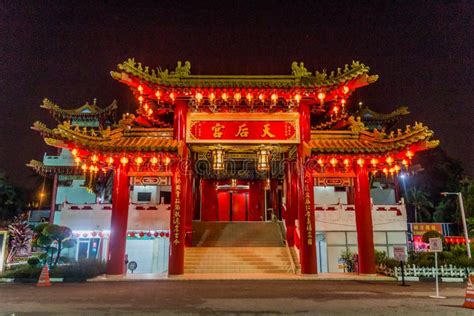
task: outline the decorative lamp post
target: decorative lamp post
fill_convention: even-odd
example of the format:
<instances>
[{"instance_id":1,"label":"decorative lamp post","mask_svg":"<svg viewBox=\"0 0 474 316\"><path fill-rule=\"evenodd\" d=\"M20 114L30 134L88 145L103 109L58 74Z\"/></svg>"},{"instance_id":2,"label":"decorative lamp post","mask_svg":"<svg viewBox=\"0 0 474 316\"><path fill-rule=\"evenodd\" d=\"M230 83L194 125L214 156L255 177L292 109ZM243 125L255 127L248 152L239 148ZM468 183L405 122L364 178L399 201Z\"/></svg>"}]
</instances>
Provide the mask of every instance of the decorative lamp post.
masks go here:
<instances>
[{"instance_id":1,"label":"decorative lamp post","mask_svg":"<svg viewBox=\"0 0 474 316\"><path fill-rule=\"evenodd\" d=\"M460 192L441 192L442 197L443 196L452 195L457 195L458 197L460 210L461 212L464 234L466 241L467 254L469 258L471 258L470 241L469 239L467 227L465 214L463 202L462 193Z\"/></svg>"},{"instance_id":2,"label":"decorative lamp post","mask_svg":"<svg viewBox=\"0 0 474 316\"><path fill-rule=\"evenodd\" d=\"M224 151L222 147L216 147L212 152L212 162L213 170L216 171L223 171L224 169Z\"/></svg>"}]
</instances>

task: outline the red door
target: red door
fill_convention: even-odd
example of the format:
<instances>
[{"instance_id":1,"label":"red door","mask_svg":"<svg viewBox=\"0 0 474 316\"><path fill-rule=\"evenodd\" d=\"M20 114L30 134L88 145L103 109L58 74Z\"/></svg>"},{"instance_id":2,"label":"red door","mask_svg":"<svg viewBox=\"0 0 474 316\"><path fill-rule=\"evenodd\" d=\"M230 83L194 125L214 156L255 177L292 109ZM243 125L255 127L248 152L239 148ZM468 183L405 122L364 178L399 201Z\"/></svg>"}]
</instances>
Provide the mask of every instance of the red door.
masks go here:
<instances>
[{"instance_id":1,"label":"red door","mask_svg":"<svg viewBox=\"0 0 474 316\"><path fill-rule=\"evenodd\" d=\"M230 199L230 192L226 191L222 191L224 192L218 192L218 208L217 221L229 221L231 220L230 215L231 208Z\"/></svg>"},{"instance_id":2,"label":"red door","mask_svg":"<svg viewBox=\"0 0 474 316\"><path fill-rule=\"evenodd\" d=\"M232 195L232 221L244 221L248 220L247 212L248 210L248 193L240 192L233 192Z\"/></svg>"}]
</instances>

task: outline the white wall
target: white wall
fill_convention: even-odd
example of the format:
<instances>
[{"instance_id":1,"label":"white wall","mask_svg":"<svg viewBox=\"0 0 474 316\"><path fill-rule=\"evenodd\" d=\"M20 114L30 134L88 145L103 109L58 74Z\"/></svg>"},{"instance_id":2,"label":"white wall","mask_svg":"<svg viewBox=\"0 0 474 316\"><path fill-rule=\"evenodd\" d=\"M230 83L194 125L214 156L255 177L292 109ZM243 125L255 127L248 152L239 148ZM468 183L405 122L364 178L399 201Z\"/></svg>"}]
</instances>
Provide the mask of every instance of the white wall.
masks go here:
<instances>
[{"instance_id":1,"label":"white wall","mask_svg":"<svg viewBox=\"0 0 474 316\"><path fill-rule=\"evenodd\" d=\"M82 186L85 180L83 179L77 179L72 181L72 185L67 187L63 186L58 186L56 201L56 204L61 204L67 201L68 203L73 204L81 204L90 203L88 204L96 203L96 194L88 192L86 188Z\"/></svg>"},{"instance_id":2,"label":"white wall","mask_svg":"<svg viewBox=\"0 0 474 316\"><path fill-rule=\"evenodd\" d=\"M344 192L337 192L335 191L335 187L329 186L323 187L325 186L315 186L314 189L314 203L317 204L336 204L340 202L342 204L347 204L347 194L344 190Z\"/></svg>"},{"instance_id":3,"label":"white wall","mask_svg":"<svg viewBox=\"0 0 474 316\"><path fill-rule=\"evenodd\" d=\"M128 239L126 243L126 252L129 262L134 260L137 264L137 268L133 273L163 273L168 271L169 245L169 238L156 238L152 239L143 240L139 239ZM131 273L130 272L127 268L127 273Z\"/></svg>"}]
</instances>

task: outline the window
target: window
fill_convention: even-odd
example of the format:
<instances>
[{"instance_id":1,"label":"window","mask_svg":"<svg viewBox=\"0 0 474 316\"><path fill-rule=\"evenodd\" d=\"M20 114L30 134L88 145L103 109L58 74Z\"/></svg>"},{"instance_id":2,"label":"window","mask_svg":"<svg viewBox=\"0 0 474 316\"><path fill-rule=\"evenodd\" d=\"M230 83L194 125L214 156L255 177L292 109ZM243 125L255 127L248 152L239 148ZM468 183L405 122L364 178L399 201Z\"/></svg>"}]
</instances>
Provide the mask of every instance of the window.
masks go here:
<instances>
[{"instance_id":1,"label":"window","mask_svg":"<svg viewBox=\"0 0 474 316\"><path fill-rule=\"evenodd\" d=\"M335 188L335 192L346 192L346 188L345 187L341 187L337 186Z\"/></svg>"},{"instance_id":2,"label":"window","mask_svg":"<svg viewBox=\"0 0 474 316\"><path fill-rule=\"evenodd\" d=\"M170 204L171 202L171 192L161 191L160 194L160 202L161 204L161 199L165 200L164 201L164 204Z\"/></svg>"},{"instance_id":3,"label":"window","mask_svg":"<svg viewBox=\"0 0 474 316\"><path fill-rule=\"evenodd\" d=\"M151 200L151 192L138 192L137 195L137 201L140 202L150 202Z\"/></svg>"}]
</instances>

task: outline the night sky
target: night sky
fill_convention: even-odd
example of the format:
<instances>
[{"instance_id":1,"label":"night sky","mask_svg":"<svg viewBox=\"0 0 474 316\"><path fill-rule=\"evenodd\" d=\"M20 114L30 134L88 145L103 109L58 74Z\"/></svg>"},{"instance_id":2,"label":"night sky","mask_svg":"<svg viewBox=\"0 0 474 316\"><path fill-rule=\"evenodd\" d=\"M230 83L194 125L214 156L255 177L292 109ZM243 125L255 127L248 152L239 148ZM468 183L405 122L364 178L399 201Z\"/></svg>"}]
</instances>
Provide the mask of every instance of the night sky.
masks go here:
<instances>
[{"instance_id":1,"label":"night sky","mask_svg":"<svg viewBox=\"0 0 474 316\"><path fill-rule=\"evenodd\" d=\"M358 91L349 102L354 107L361 100L375 110L388 112L403 104L410 108L409 122L422 121L435 131L435 137L441 140L442 146L452 156L462 160L467 173L474 174L472 125L474 100L474 2L451 3L410 1L402 6L383 1L376 5L343 4L342 0L319 4L290 1L252 1L214 2L196 1L192 4L158 1L147 4L115 5L81 1L79 5L67 5L68 1L55 2L37 1L0 1L0 167L16 185L26 186L31 182L31 171L24 165L32 158L41 160L44 152L54 153L54 149L47 147L37 132L29 130L34 121L39 120L53 126L53 122L46 111L39 106L45 96L66 108L78 107L96 97L102 108L117 98L121 111L134 111L136 105L127 87L111 78L109 72L130 56L146 65L174 69L178 60L191 60L193 74L290 74L292 60L303 61L311 72L325 68L330 71L356 59L371 67L371 74L380 74L379 81Z\"/></svg>"}]
</instances>

